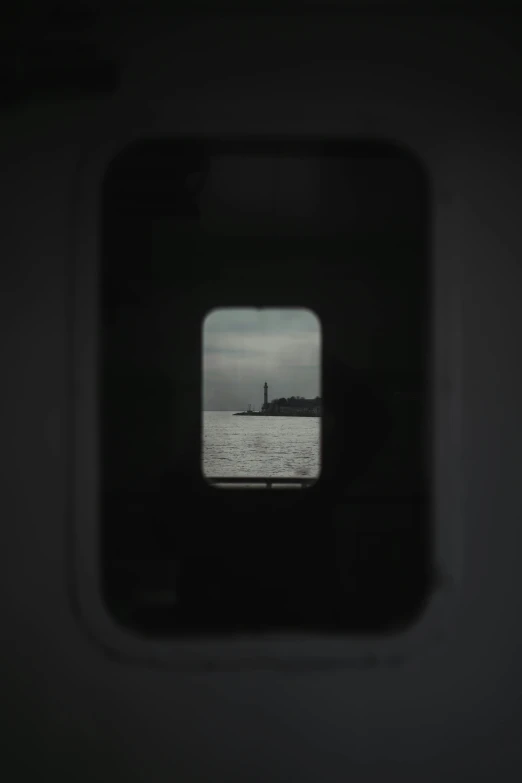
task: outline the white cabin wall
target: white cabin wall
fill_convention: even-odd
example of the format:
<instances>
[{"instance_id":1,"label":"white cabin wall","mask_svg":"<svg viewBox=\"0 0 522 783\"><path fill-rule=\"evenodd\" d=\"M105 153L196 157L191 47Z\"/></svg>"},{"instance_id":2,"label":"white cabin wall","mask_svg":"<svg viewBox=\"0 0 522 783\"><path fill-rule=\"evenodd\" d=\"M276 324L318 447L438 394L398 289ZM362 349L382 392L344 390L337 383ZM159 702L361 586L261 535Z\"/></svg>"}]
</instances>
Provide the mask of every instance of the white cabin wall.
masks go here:
<instances>
[{"instance_id":1,"label":"white cabin wall","mask_svg":"<svg viewBox=\"0 0 522 783\"><path fill-rule=\"evenodd\" d=\"M223 17L195 20L171 37L163 26L160 37L133 44L147 32L147 25L130 26L117 45L125 54L125 82L120 98L14 110L3 123L1 312L4 320L3 492L0 497L3 629L0 662L5 678L1 705L8 742L0 757L0 775L7 781L45 775L57 781L126 780L329 781L368 780L397 773L404 783L445 779L518 780L522 763L520 732L522 571L520 567L522 503L518 470L522 462L522 381L518 372L522 311L520 307L522 238L517 224L521 191L521 116L513 104L519 91L512 50L477 24L463 38L430 19L407 22L391 17L375 43L369 39L373 21L345 29L331 17L318 21L307 15L284 31L280 19L249 21L249 36ZM446 395L462 384L462 580L454 597L458 607L452 635L397 670L361 669L284 675L267 672L184 674L135 668L107 660L74 619L68 594L67 545L71 522L66 492L68 476L67 385L67 265L71 257L70 215L75 168L95 137L118 135L132 101L145 103L131 112L147 126L182 132L376 133L409 141L435 172L435 256L439 286L457 263L462 285L461 379L440 375L437 393ZM209 50L217 53L213 69L208 69ZM390 65L399 52L404 66Z\"/></svg>"}]
</instances>

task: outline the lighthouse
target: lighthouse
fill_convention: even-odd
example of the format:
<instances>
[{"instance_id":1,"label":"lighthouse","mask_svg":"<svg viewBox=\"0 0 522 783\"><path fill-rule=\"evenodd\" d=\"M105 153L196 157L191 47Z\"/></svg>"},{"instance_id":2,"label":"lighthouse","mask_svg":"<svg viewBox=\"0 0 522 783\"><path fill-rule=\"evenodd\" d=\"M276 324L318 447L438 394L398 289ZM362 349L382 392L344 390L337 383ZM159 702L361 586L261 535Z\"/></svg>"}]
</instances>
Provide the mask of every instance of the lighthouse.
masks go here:
<instances>
[{"instance_id":1,"label":"lighthouse","mask_svg":"<svg viewBox=\"0 0 522 783\"><path fill-rule=\"evenodd\" d=\"M264 403L263 408L266 409L267 409L268 405L268 385L266 381L265 380L264 389Z\"/></svg>"}]
</instances>

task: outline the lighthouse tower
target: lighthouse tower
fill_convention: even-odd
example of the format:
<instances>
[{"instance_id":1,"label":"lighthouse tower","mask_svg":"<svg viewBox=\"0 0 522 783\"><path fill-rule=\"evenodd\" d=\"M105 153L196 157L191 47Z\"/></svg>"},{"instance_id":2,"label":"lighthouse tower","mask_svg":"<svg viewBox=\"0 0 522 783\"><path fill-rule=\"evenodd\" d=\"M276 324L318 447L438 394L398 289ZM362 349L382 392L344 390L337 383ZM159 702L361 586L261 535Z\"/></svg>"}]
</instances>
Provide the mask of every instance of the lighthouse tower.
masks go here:
<instances>
[{"instance_id":1,"label":"lighthouse tower","mask_svg":"<svg viewBox=\"0 0 522 783\"><path fill-rule=\"evenodd\" d=\"M266 381L265 380L264 389L264 403L263 408L266 409L268 408L268 385Z\"/></svg>"}]
</instances>

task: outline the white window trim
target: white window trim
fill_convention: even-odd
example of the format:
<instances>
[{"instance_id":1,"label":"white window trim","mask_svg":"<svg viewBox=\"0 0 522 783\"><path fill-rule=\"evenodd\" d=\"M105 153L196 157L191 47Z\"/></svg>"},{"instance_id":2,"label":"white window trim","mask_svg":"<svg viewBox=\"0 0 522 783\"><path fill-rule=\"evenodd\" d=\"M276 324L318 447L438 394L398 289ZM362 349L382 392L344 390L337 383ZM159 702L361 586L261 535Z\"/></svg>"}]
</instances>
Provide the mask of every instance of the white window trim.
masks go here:
<instances>
[{"instance_id":1,"label":"white window trim","mask_svg":"<svg viewBox=\"0 0 522 783\"><path fill-rule=\"evenodd\" d=\"M76 612L83 626L110 656L140 663L182 670L264 668L270 669L323 668L396 664L450 636L462 577L461 454L461 322L459 249L451 244L458 231L459 200L438 197L437 193L452 194L451 161L441 164L427 143L408 132L409 123L405 107L402 133L391 126L382 138L398 138L417 152L431 172L433 192L432 233L433 237L435 361L435 455L434 508L435 526L435 558L441 581L420 621L405 632L392 637L347 637L286 634L228 640L147 640L135 636L118 626L107 611L101 599L98 551L97 487L97 348L96 341L98 313L96 256L99 246L98 201L107 164L128 144L143 138L181 134L181 128L168 128L169 122L160 116L152 123L137 121L135 115L107 123L98 144L94 143L77 171L73 204L73 283L71 290L74 307L73 352L74 370L73 421L74 437L71 536L71 584ZM365 112L351 112L362 121L342 130L344 137L360 136L364 129ZM131 135L126 128L135 128Z\"/></svg>"}]
</instances>

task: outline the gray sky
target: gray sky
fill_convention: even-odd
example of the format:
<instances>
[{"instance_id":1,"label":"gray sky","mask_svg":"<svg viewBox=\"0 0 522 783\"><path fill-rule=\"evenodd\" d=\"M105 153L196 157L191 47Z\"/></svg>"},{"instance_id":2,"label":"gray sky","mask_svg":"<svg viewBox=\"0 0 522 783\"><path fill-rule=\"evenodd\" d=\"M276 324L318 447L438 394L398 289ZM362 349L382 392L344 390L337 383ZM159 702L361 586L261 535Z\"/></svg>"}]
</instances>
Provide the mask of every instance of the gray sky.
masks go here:
<instances>
[{"instance_id":1,"label":"gray sky","mask_svg":"<svg viewBox=\"0 0 522 783\"><path fill-rule=\"evenodd\" d=\"M266 379L268 386L268 398L299 396L311 398L321 394L320 383L320 351L321 339L319 321L309 310L294 308L284 310L274 309L264 309L260 310L231 308L212 311L205 319L203 330L203 410L245 410L251 403L254 409L259 409L263 401L263 386Z\"/></svg>"}]
</instances>

